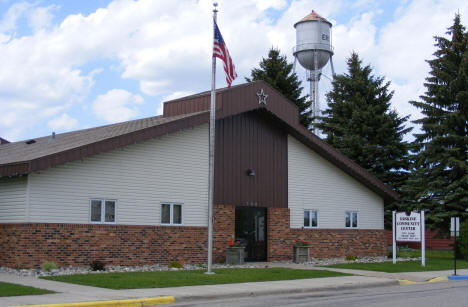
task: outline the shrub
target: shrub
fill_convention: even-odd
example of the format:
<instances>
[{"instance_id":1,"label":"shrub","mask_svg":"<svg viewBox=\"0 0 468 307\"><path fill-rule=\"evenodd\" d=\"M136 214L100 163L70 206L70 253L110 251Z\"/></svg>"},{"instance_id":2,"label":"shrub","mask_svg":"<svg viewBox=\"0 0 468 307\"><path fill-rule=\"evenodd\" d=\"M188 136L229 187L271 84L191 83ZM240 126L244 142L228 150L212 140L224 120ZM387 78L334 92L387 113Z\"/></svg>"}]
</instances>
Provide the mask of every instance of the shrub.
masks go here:
<instances>
[{"instance_id":1,"label":"shrub","mask_svg":"<svg viewBox=\"0 0 468 307\"><path fill-rule=\"evenodd\" d=\"M465 221L460 224L460 235L457 239L457 253L459 258L464 258L462 259L468 260L468 220Z\"/></svg>"},{"instance_id":2,"label":"shrub","mask_svg":"<svg viewBox=\"0 0 468 307\"><path fill-rule=\"evenodd\" d=\"M295 242L296 246L301 246L301 247L305 246L303 247L309 246L310 242L308 241L306 241L302 239L300 240L296 240Z\"/></svg>"},{"instance_id":3,"label":"shrub","mask_svg":"<svg viewBox=\"0 0 468 307\"><path fill-rule=\"evenodd\" d=\"M353 261L357 260L358 257L351 255L347 255L345 258L346 261Z\"/></svg>"},{"instance_id":4,"label":"shrub","mask_svg":"<svg viewBox=\"0 0 468 307\"><path fill-rule=\"evenodd\" d=\"M172 261L168 266L168 268L183 268L183 266L180 262L174 261Z\"/></svg>"},{"instance_id":5,"label":"shrub","mask_svg":"<svg viewBox=\"0 0 468 307\"><path fill-rule=\"evenodd\" d=\"M41 266L41 270L45 272L50 272L50 271L58 269L58 265L54 262L50 261L44 261Z\"/></svg>"},{"instance_id":6,"label":"shrub","mask_svg":"<svg viewBox=\"0 0 468 307\"><path fill-rule=\"evenodd\" d=\"M90 263L90 269L93 271L104 271L105 269L105 264L102 262L98 260L95 260Z\"/></svg>"}]
</instances>

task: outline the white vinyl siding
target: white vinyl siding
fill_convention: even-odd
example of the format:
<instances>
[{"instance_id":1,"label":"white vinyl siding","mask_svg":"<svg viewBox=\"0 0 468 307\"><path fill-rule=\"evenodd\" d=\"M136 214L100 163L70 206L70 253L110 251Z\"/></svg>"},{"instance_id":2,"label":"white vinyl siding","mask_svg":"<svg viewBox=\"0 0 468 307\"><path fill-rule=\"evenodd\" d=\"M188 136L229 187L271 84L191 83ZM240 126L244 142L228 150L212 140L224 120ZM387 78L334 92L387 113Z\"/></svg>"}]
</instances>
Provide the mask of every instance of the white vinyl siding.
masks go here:
<instances>
[{"instance_id":1,"label":"white vinyl siding","mask_svg":"<svg viewBox=\"0 0 468 307\"><path fill-rule=\"evenodd\" d=\"M290 210L290 220L292 228L300 228L304 226L304 210L314 208L320 212L319 228L345 229L345 214L350 211L359 212L358 219L358 229L383 229L384 214L383 205L383 199L365 186L291 136L288 136L288 206Z\"/></svg>"},{"instance_id":2,"label":"white vinyl siding","mask_svg":"<svg viewBox=\"0 0 468 307\"><path fill-rule=\"evenodd\" d=\"M114 150L77 161L72 162L32 174L30 178L30 195L31 205L30 214L32 222L83 223L90 223L90 199L112 199L118 200L116 224L149 225L160 225L160 217L161 203L174 198L184 204L184 226L207 226L208 144L208 124L195 127L161 137Z\"/></svg>"},{"instance_id":3,"label":"white vinyl siding","mask_svg":"<svg viewBox=\"0 0 468 307\"><path fill-rule=\"evenodd\" d=\"M23 222L27 221L26 203L27 195L27 176L23 177L4 179L0 179L0 222L4 223Z\"/></svg>"}]
</instances>

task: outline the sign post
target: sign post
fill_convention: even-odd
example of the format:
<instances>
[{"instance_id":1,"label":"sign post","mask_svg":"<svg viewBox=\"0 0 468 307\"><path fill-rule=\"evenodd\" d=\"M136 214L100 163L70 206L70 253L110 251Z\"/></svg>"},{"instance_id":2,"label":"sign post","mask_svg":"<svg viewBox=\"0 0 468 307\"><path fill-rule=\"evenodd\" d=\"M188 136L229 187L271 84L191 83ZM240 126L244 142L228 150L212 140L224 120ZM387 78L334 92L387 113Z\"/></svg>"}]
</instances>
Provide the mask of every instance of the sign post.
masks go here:
<instances>
[{"instance_id":1,"label":"sign post","mask_svg":"<svg viewBox=\"0 0 468 307\"><path fill-rule=\"evenodd\" d=\"M425 266L425 218L424 211L418 212L414 212L414 211L409 214L405 212L397 212L393 211L393 263L396 264L396 241L411 242L421 242L421 262L422 266Z\"/></svg>"},{"instance_id":2,"label":"sign post","mask_svg":"<svg viewBox=\"0 0 468 307\"><path fill-rule=\"evenodd\" d=\"M421 261L421 265L424 267L426 263L425 254L425 213L423 209L421 212L421 257L422 257Z\"/></svg>"},{"instance_id":3,"label":"sign post","mask_svg":"<svg viewBox=\"0 0 468 307\"><path fill-rule=\"evenodd\" d=\"M451 222L450 231L452 236L454 236L454 273L455 277L457 275L456 272L456 238L459 231L459 217L451 217Z\"/></svg>"},{"instance_id":4,"label":"sign post","mask_svg":"<svg viewBox=\"0 0 468 307\"><path fill-rule=\"evenodd\" d=\"M392 252L393 260L393 264L396 264L396 230L395 226L396 218L396 211L393 211L392 214L392 226L393 224L392 231L392 235L393 247Z\"/></svg>"}]
</instances>

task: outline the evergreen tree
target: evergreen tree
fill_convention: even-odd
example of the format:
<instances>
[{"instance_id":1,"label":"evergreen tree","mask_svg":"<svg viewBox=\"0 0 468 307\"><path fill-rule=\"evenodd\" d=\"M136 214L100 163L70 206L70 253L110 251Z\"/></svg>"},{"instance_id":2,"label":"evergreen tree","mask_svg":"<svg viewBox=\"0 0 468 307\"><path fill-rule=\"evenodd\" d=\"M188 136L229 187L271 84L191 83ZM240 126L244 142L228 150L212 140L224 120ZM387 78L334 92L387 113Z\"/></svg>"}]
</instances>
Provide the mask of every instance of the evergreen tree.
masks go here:
<instances>
[{"instance_id":1,"label":"evergreen tree","mask_svg":"<svg viewBox=\"0 0 468 307\"><path fill-rule=\"evenodd\" d=\"M435 58L428 61L431 70L425 84L426 93L420 97L422 101L411 101L410 103L421 110L423 117L413 122L421 125L422 133L414 134L416 151L414 169L405 190L412 199L415 209L427 209L428 224L438 228L447 229L449 225L451 216L468 217L468 153L468 34L460 21L460 16L456 14L453 25L448 30L449 39L442 37L435 37L437 50L434 54Z\"/></svg>"},{"instance_id":2,"label":"evergreen tree","mask_svg":"<svg viewBox=\"0 0 468 307\"><path fill-rule=\"evenodd\" d=\"M278 49L273 48L269 50L268 58L263 58L259 65L261 67L252 69L251 74L251 78L246 78L246 82L250 82L260 80L264 80L280 92L287 98L296 104L300 113L300 123L307 128L309 128L311 121L311 111L309 110L310 102L307 102L307 96L301 96L302 89L301 82L298 78L297 74L293 72L293 65L287 62L286 56L281 55Z\"/></svg>"},{"instance_id":3,"label":"evergreen tree","mask_svg":"<svg viewBox=\"0 0 468 307\"><path fill-rule=\"evenodd\" d=\"M336 75L332 83L332 90L326 95L328 106L317 125L326 136L325 141L334 147L398 192L408 177L408 152L409 146L407 142L403 141L403 135L413 129L403 126L409 117L399 117L396 111L390 109L393 92L389 90L390 82L385 82L383 77L375 77L370 66L364 66L356 53L352 53L351 57L347 60L348 72L340 75Z\"/></svg>"}]
</instances>

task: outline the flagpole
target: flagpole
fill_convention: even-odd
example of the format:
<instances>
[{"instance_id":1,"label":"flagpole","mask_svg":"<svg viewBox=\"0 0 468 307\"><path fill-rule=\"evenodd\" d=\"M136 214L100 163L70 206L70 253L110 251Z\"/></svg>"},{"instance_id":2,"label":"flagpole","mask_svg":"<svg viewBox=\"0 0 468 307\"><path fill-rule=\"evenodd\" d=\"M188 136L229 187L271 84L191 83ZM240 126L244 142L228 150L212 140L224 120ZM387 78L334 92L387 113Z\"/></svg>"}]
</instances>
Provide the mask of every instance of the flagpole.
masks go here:
<instances>
[{"instance_id":1,"label":"flagpole","mask_svg":"<svg viewBox=\"0 0 468 307\"><path fill-rule=\"evenodd\" d=\"M212 260L213 238L213 209L214 187L214 166L215 144L215 133L216 99L216 83L215 85L216 77L215 79L216 72L216 59L213 52L214 48L214 36L215 26L214 22L216 22L217 18L217 4L215 1L213 4L214 7L213 14L214 23L213 21L213 37L212 60L212 82L211 93L210 114L209 137L209 184L208 207L208 241L207 270L206 274L215 274L212 271Z\"/></svg>"}]
</instances>

